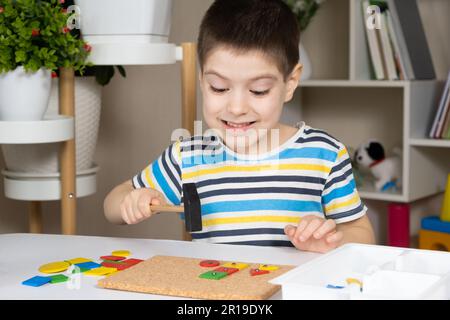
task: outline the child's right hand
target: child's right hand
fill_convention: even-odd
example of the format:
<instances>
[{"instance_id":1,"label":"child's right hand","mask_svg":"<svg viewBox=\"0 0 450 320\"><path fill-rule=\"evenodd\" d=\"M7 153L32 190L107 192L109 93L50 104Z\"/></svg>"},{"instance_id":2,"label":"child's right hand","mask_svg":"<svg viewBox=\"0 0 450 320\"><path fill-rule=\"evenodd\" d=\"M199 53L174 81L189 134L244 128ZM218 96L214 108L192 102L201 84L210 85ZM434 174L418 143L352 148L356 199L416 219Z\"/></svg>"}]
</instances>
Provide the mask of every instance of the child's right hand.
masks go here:
<instances>
[{"instance_id":1,"label":"child's right hand","mask_svg":"<svg viewBox=\"0 0 450 320\"><path fill-rule=\"evenodd\" d=\"M157 212L151 210L149 205L165 205L166 203L162 194L158 191L153 189L144 188L140 188L131 191L125 196L120 205L120 210L122 219L128 224L136 224L141 222L149 218Z\"/></svg>"}]
</instances>

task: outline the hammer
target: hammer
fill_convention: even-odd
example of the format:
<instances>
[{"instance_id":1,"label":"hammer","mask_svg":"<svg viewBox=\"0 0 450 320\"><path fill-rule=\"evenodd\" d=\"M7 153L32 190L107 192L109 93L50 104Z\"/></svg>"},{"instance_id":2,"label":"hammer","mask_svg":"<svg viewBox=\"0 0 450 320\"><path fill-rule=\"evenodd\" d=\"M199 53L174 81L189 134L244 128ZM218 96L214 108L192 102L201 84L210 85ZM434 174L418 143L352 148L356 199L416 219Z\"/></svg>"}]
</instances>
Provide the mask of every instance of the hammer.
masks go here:
<instances>
[{"instance_id":1,"label":"hammer","mask_svg":"<svg viewBox=\"0 0 450 320\"><path fill-rule=\"evenodd\" d=\"M158 205L150 205L151 210L167 212L176 212L180 213L184 212L185 218L185 227L187 232L194 232L202 230L202 221L200 199L196 188L195 183L187 183L183 185L183 198L184 206Z\"/></svg>"}]
</instances>

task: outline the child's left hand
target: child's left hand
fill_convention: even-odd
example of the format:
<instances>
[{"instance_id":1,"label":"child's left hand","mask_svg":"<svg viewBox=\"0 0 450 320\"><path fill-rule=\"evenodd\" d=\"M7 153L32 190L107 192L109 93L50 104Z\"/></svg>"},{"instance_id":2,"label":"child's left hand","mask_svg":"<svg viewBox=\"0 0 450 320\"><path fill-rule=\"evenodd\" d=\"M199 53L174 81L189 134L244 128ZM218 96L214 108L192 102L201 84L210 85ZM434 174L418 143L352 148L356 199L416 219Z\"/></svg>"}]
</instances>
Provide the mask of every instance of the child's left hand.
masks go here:
<instances>
[{"instance_id":1,"label":"child's left hand","mask_svg":"<svg viewBox=\"0 0 450 320\"><path fill-rule=\"evenodd\" d=\"M284 230L289 239L298 250L309 251L324 253L338 247L343 237L343 232L336 229L336 222L332 219L325 219L315 216L310 215L302 218L297 227L291 225L287 225Z\"/></svg>"}]
</instances>

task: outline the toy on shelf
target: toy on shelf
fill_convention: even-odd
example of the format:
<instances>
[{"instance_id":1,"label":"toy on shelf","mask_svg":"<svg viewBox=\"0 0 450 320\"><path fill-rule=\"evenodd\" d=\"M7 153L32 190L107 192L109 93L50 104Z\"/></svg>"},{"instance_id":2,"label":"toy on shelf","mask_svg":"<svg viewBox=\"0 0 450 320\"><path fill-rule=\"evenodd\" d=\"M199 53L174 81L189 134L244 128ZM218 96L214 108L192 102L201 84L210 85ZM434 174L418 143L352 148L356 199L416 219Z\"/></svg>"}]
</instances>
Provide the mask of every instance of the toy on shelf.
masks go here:
<instances>
[{"instance_id":1,"label":"toy on shelf","mask_svg":"<svg viewBox=\"0 0 450 320\"><path fill-rule=\"evenodd\" d=\"M410 208L409 204L399 203L390 203L388 206L388 245L398 247L404 247L406 248L410 246Z\"/></svg>"},{"instance_id":2,"label":"toy on shelf","mask_svg":"<svg viewBox=\"0 0 450 320\"><path fill-rule=\"evenodd\" d=\"M350 157L352 168L354 178L356 186L358 187L364 185L365 179L365 178L358 165L356 161L355 157ZM349 154L351 155L355 155L355 149L349 146L348 149Z\"/></svg>"},{"instance_id":3,"label":"toy on shelf","mask_svg":"<svg viewBox=\"0 0 450 320\"><path fill-rule=\"evenodd\" d=\"M358 167L361 167L369 170L376 180L374 184L377 191L398 190L401 186L402 176L401 155L401 151L398 149L394 150L395 156L389 157L385 157L385 152L384 148L380 142L373 140L371 140L359 146L355 152L354 159Z\"/></svg>"},{"instance_id":4,"label":"toy on shelf","mask_svg":"<svg viewBox=\"0 0 450 320\"><path fill-rule=\"evenodd\" d=\"M422 249L435 250L446 251L450 251L450 222L445 221L441 220L438 216L432 216L423 218L421 224L421 229L419 233L419 248Z\"/></svg>"},{"instance_id":5,"label":"toy on shelf","mask_svg":"<svg viewBox=\"0 0 450 320\"><path fill-rule=\"evenodd\" d=\"M447 184L444 196L443 204L441 213L440 217L436 216L432 216L423 218L421 224L421 229L419 233L419 248L422 249L438 250L445 251L450 251L450 173L447 179Z\"/></svg>"}]
</instances>

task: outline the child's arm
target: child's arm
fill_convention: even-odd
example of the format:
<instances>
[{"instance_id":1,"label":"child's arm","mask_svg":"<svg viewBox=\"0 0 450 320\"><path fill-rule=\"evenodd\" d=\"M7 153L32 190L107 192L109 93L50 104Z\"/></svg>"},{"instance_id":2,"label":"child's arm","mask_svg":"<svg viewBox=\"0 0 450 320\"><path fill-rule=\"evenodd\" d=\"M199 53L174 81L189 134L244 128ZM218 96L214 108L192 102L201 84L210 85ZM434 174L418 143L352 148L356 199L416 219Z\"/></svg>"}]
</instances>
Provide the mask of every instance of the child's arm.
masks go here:
<instances>
[{"instance_id":1,"label":"child's arm","mask_svg":"<svg viewBox=\"0 0 450 320\"><path fill-rule=\"evenodd\" d=\"M375 238L373 229L369 219L366 214L359 219L344 223L338 224L336 228L337 231L340 231L344 234L339 245L352 242L357 243L375 244Z\"/></svg>"},{"instance_id":2,"label":"child's arm","mask_svg":"<svg viewBox=\"0 0 450 320\"><path fill-rule=\"evenodd\" d=\"M165 204L164 196L159 191L149 188L142 188L136 189L134 188L131 180L129 180L115 187L107 196L104 201L104 212L108 221L115 224L133 224L138 223L150 217L156 212L150 210L150 204Z\"/></svg>"}]
</instances>

